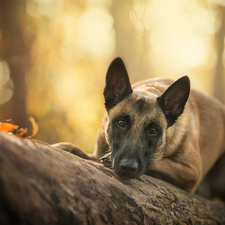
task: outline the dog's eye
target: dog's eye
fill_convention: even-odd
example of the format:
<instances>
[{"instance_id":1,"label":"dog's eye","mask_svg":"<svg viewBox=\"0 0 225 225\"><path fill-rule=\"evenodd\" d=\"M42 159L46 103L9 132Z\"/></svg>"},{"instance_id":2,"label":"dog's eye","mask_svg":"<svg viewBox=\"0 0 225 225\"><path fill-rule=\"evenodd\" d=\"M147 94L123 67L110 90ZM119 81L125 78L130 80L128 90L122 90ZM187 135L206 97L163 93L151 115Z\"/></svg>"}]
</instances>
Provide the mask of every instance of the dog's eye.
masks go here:
<instances>
[{"instance_id":1,"label":"dog's eye","mask_svg":"<svg viewBox=\"0 0 225 225\"><path fill-rule=\"evenodd\" d=\"M149 131L150 136L151 135L154 135L158 133L158 132L157 128L153 127L151 127Z\"/></svg>"},{"instance_id":2,"label":"dog's eye","mask_svg":"<svg viewBox=\"0 0 225 225\"><path fill-rule=\"evenodd\" d=\"M121 119L117 120L117 123L120 127L125 128L125 126L126 124L124 119Z\"/></svg>"}]
</instances>

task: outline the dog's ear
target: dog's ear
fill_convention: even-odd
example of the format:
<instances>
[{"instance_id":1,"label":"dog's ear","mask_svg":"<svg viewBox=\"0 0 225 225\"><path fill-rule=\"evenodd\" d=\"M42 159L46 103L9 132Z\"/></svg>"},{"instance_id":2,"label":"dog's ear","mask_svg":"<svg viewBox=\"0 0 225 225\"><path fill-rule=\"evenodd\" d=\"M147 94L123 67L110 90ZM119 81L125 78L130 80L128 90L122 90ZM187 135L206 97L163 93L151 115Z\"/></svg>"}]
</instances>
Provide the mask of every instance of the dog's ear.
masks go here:
<instances>
[{"instance_id":1,"label":"dog's ear","mask_svg":"<svg viewBox=\"0 0 225 225\"><path fill-rule=\"evenodd\" d=\"M168 123L168 127L173 125L177 119L183 112L184 108L189 96L190 92L190 81L188 77L189 76L183 76L171 85L157 100L166 117Z\"/></svg>"},{"instance_id":2,"label":"dog's ear","mask_svg":"<svg viewBox=\"0 0 225 225\"><path fill-rule=\"evenodd\" d=\"M121 58L118 57L113 60L108 69L106 76L106 85L104 90L105 104L107 111L117 104L133 92L132 88L130 83L128 74L124 64Z\"/></svg>"}]
</instances>

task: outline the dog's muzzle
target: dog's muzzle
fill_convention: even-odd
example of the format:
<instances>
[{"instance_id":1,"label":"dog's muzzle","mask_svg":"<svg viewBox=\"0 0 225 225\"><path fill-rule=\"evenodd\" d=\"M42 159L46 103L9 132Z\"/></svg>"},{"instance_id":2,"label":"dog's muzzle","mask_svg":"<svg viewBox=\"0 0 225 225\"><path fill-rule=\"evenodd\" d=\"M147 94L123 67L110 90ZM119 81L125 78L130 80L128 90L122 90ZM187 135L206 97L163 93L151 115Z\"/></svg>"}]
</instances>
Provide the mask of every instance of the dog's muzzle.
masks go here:
<instances>
[{"instance_id":1,"label":"dog's muzzle","mask_svg":"<svg viewBox=\"0 0 225 225\"><path fill-rule=\"evenodd\" d=\"M115 171L118 175L124 178L128 179L132 178L136 178L139 170L139 166L138 162L134 159L129 159L126 158L122 159L119 163L118 167Z\"/></svg>"}]
</instances>

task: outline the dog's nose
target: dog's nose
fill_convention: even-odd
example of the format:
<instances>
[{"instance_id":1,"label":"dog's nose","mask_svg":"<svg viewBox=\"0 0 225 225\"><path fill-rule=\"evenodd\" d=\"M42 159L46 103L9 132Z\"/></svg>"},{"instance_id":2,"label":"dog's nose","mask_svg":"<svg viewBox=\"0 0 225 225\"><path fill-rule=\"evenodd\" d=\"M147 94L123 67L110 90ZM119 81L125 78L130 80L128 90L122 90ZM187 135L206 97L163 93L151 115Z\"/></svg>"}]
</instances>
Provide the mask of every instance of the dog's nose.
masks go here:
<instances>
[{"instance_id":1,"label":"dog's nose","mask_svg":"<svg viewBox=\"0 0 225 225\"><path fill-rule=\"evenodd\" d=\"M128 177L136 174L138 170L138 162L136 160L132 159L122 159L120 162L119 167L120 173L124 175L124 176L128 176Z\"/></svg>"}]
</instances>

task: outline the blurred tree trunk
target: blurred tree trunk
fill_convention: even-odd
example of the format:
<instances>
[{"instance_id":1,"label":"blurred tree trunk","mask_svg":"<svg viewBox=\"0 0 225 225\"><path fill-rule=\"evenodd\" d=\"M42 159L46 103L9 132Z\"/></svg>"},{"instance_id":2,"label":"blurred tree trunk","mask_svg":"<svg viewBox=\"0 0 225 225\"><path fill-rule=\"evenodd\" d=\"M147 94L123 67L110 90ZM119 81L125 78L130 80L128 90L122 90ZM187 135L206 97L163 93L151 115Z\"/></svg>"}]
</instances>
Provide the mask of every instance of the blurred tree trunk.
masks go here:
<instances>
[{"instance_id":1,"label":"blurred tree trunk","mask_svg":"<svg viewBox=\"0 0 225 225\"><path fill-rule=\"evenodd\" d=\"M28 48L24 45L23 34L20 24L21 20L21 11L23 10L23 15L25 18L25 2L20 0L0 0L0 28L1 32L0 49L0 59L7 62L10 70L10 75L12 80L14 84L14 93L11 99L6 103L0 106L0 121L4 121L6 119L12 119L17 124L23 127L29 126L29 124L26 112L26 91L25 74L30 62L30 57Z\"/></svg>"},{"instance_id":2,"label":"blurred tree trunk","mask_svg":"<svg viewBox=\"0 0 225 225\"><path fill-rule=\"evenodd\" d=\"M217 60L214 78L214 86L213 95L217 98L222 102L225 103L224 94L225 94L224 89L224 73L223 60L224 46L225 28L225 7L220 6L222 7L219 8L220 12L221 20L221 25L220 29L216 34L216 40L217 56Z\"/></svg>"},{"instance_id":3,"label":"blurred tree trunk","mask_svg":"<svg viewBox=\"0 0 225 225\"><path fill-rule=\"evenodd\" d=\"M131 22L130 19L130 13L133 8L133 1L123 1L115 0L113 2L110 10L112 15L114 19L114 28L115 32L116 48L115 50L116 56L120 57L124 60L127 65L129 65L128 72L131 76L138 73L138 67L137 44L135 28Z\"/></svg>"},{"instance_id":4,"label":"blurred tree trunk","mask_svg":"<svg viewBox=\"0 0 225 225\"><path fill-rule=\"evenodd\" d=\"M130 75L133 83L141 80L146 79L151 77L151 66L148 60L147 54L149 51L150 45L149 40L149 36L152 30L147 30L144 23L145 17L145 9L143 13L135 11L134 2L132 1L126 1L114 0L110 10L112 15L114 19L114 25L116 44L116 57L121 57L129 67L128 68L128 72ZM133 13L135 15L135 19L134 23L141 21L143 26L143 30L137 32L135 25L131 21L133 17ZM142 7L147 7L148 2L144 2Z\"/></svg>"},{"instance_id":5,"label":"blurred tree trunk","mask_svg":"<svg viewBox=\"0 0 225 225\"><path fill-rule=\"evenodd\" d=\"M115 0L117 1L113 1L111 8L111 12L114 19L114 24L116 43L116 51L115 51L117 55L125 59L131 63L135 56L136 51L135 28L132 24L130 20L130 12L133 7L133 2L131 1L123 1Z\"/></svg>"}]
</instances>

